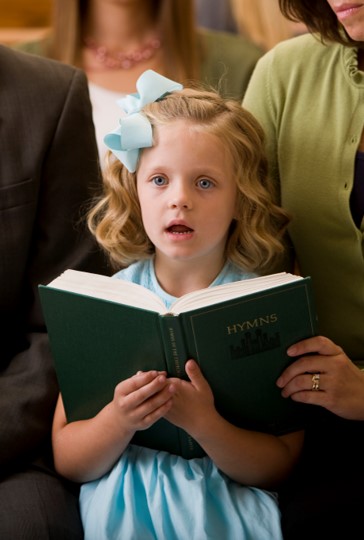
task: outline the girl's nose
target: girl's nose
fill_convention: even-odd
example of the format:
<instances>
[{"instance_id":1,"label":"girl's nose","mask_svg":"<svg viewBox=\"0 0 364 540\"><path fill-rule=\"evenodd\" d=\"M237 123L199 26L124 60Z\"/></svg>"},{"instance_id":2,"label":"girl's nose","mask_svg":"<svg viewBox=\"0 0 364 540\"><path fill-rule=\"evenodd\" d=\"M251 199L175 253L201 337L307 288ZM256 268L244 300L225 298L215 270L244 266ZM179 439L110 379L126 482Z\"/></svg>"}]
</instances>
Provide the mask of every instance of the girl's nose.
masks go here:
<instances>
[{"instance_id":1,"label":"girl's nose","mask_svg":"<svg viewBox=\"0 0 364 540\"><path fill-rule=\"evenodd\" d=\"M172 194L171 192L171 196L170 200L169 205L172 208L176 208L191 209L192 207L192 199L190 194L188 190L183 188L174 189Z\"/></svg>"},{"instance_id":2,"label":"girl's nose","mask_svg":"<svg viewBox=\"0 0 364 540\"><path fill-rule=\"evenodd\" d=\"M191 208L190 203L186 201L184 202L183 202L179 200L175 200L170 202L170 207L173 208L178 208L189 209Z\"/></svg>"}]
</instances>

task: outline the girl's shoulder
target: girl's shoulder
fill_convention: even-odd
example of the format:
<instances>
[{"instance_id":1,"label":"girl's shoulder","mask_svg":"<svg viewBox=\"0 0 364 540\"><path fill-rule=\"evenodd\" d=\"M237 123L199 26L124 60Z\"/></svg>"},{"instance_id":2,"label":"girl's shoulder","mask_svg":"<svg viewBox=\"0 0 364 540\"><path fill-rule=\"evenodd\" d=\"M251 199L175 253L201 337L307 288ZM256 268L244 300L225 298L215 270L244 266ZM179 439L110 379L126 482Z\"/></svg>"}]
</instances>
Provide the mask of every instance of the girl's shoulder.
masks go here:
<instances>
[{"instance_id":1,"label":"girl's shoulder","mask_svg":"<svg viewBox=\"0 0 364 540\"><path fill-rule=\"evenodd\" d=\"M251 279L259 276L252 272L247 271L240 268L229 260L225 265L220 273L211 285L212 286L220 285L232 282L239 281L246 279Z\"/></svg>"},{"instance_id":2,"label":"girl's shoulder","mask_svg":"<svg viewBox=\"0 0 364 540\"><path fill-rule=\"evenodd\" d=\"M113 277L115 279L120 279L131 282L141 285L145 286L146 279L149 282L151 271L151 259L147 259L138 261L119 271L114 274Z\"/></svg>"}]
</instances>

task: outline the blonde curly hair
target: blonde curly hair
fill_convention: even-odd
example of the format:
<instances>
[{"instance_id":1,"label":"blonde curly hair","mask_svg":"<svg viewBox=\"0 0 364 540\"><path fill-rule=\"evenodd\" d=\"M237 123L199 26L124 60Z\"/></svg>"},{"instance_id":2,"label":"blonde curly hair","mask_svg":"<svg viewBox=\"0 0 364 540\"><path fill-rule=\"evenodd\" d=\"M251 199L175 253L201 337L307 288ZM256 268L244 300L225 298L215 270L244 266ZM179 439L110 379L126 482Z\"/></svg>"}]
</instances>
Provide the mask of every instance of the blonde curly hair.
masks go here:
<instances>
[{"instance_id":1,"label":"blonde curly hair","mask_svg":"<svg viewBox=\"0 0 364 540\"><path fill-rule=\"evenodd\" d=\"M224 146L231 158L238 191L237 212L238 217L231 225L226 248L226 258L244 270L262 273L274 265L275 259L284 252L284 235L289 219L288 214L276 204L273 186L268 176L268 168L264 148L264 136L263 131L256 119L237 102L225 99L217 92L200 88L186 88L180 91L173 92L162 99L147 105L142 109L142 113L148 118L152 126L164 125L182 119L195 124L200 131L216 135ZM136 179L138 172L130 173L122 163L109 152L104 175L104 193L88 214L88 226L103 249L107 252L114 266L118 268L149 257L154 253L154 247L144 230L137 190Z\"/></svg>"}]
</instances>

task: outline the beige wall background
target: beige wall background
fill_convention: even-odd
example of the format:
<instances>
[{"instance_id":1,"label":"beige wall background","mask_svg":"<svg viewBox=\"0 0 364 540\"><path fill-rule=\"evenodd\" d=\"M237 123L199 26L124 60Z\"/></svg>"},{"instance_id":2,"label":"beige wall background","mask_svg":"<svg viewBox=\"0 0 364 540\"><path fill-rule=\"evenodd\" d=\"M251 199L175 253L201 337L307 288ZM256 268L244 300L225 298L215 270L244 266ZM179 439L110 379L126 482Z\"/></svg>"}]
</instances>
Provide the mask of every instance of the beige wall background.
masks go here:
<instances>
[{"instance_id":1,"label":"beige wall background","mask_svg":"<svg viewBox=\"0 0 364 540\"><path fill-rule=\"evenodd\" d=\"M51 4L51 0L0 0L0 28L33 27L38 27L47 26L50 20Z\"/></svg>"},{"instance_id":2,"label":"beige wall background","mask_svg":"<svg viewBox=\"0 0 364 540\"><path fill-rule=\"evenodd\" d=\"M44 33L44 30L50 23L51 8L52 0L0 0L0 43L11 44L20 41L35 39Z\"/></svg>"}]
</instances>

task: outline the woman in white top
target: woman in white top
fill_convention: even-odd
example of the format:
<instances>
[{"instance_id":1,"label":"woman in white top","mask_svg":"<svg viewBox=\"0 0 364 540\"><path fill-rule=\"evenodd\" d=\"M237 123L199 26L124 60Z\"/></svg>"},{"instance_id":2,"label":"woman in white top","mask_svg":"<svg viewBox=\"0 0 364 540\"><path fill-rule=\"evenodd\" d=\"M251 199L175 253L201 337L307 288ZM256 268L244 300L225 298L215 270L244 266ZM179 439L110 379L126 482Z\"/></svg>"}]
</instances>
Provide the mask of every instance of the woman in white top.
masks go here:
<instances>
[{"instance_id":1,"label":"woman in white top","mask_svg":"<svg viewBox=\"0 0 364 540\"><path fill-rule=\"evenodd\" d=\"M113 128L120 111L116 101L124 95L136 91L135 82L145 70L150 69L183 83L193 80L203 81L219 89L225 96L235 98L241 101L255 65L262 52L256 45L240 36L196 27L195 5L193 0L53 0L53 20L51 33L45 41L29 44L23 44L22 48L34 53L46 55L84 69L88 77L96 131L102 164L105 150L102 140L104 135Z\"/></svg>"}]
</instances>

